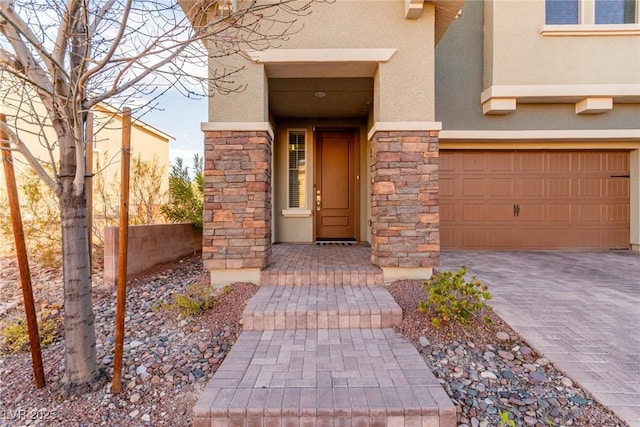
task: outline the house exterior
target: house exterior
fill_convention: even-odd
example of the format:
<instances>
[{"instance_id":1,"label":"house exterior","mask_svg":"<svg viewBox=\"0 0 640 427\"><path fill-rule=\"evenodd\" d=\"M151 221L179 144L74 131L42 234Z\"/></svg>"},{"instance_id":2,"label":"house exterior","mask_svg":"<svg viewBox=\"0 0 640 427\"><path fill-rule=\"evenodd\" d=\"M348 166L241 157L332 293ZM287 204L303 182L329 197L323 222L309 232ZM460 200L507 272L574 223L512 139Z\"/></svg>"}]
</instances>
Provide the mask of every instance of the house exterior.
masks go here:
<instances>
[{"instance_id":1,"label":"house exterior","mask_svg":"<svg viewBox=\"0 0 640 427\"><path fill-rule=\"evenodd\" d=\"M637 0L608 0L603 12L602 0L460 1L338 1L314 4L310 15L299 18L305 27L275 48L245 52L232 59L244 67L243 77L247 90L211 99L208 122L202 124L205 143L205 198L203 258L215 284L241 280L259 281L259 271L271 263L271 245L281 242L355 241L371 243L371 262L383 270L385 280L427 277L438 264L440 249L640 249L640 31ZM183 1L185 11L192 2Z\"/></svg>"}]
</instances>

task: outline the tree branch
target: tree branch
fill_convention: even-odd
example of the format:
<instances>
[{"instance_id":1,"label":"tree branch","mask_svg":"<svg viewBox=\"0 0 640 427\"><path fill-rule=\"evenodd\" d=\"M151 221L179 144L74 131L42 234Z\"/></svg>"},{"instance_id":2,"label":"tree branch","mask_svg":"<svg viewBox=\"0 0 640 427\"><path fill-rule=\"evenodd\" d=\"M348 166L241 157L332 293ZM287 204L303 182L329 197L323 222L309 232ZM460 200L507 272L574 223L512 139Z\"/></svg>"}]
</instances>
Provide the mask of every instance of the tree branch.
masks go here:
<instances>
[{"instance_id":1,"label":"tree branch","mask_svg":"<svg viewBox=\"0 0 640 427\"><path fill-rule=\"evenodd\" d=\"M0 128L9 138L9 143L13 144L16 148L24 157L37 174L54 194L59 194L60 185L51 178L42 166L24 143L12 129L4 122L0 122Z\"/></svg>"}]
</instances>

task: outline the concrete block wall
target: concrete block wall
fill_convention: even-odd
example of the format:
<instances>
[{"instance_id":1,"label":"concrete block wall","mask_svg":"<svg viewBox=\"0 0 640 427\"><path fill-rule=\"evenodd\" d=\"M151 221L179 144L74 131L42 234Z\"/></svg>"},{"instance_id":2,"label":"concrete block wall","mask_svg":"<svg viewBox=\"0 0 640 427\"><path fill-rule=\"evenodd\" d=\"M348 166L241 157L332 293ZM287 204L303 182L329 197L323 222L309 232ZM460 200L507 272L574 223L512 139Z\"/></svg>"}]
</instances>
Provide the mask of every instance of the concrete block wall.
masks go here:
<instances>
[{"instance_id":1,"label":"concrete block wall","mask_svg":"<svg viewBox=\"0 0 640 427\"><path fill-rule=\"evenodd\" d=\"M127 276L130 277L144 272L159 264L173 261L201 250L202 246L202 232L190 223L178 223L173 224L136 225L129 227L127 271ZM105 227L104 257L104 283L116 284L117 268L119 233L119 227Z\"/></svg>"}]
</instances>

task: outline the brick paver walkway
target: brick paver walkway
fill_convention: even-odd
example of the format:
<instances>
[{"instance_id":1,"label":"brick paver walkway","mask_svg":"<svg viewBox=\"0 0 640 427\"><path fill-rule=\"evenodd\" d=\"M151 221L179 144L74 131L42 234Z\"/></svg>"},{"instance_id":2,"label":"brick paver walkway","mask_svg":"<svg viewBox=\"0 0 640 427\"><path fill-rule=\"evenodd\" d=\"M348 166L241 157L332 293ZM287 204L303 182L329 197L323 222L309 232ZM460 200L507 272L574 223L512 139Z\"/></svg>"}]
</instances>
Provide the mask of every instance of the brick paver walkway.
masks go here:
<instances>
[{"instance_id":1,"label":"brick paver walkway","mask_svg":"<svg viewBox=\"0 0 640 427\"><path fill-rule=\"evenodd\" d=\"M491 303L496 312L535 348L601 402L634 427L640 427L640 254L631 252L587 253L533 252L443 252L441 258L442 270L454 270L463 265L487 284L494 298Z\"/></svg>"},{"instance_id":2,"label":"brick paver walkway","mask_svg":"<svg viewBox=\"0 0 640 427\"><path fill-rule=\"evenodd\" d=\"M194 407L194 426L233 427L330 427L454 427L456 422L455 407L414 346L391 328L401 322L401 310L385 289L366 286L377 283L379 269L370 265L368 247L358 247L292 245L275 245L274 250L274 264L263 278L274 279L283 286L263 286L247 305L243 315L245 329ZM331 277L331 283L296 283L296 277L308 277L316 280ZM288 283L280 283L280 277L286 278Z\"/></svg>"}]
</instances>

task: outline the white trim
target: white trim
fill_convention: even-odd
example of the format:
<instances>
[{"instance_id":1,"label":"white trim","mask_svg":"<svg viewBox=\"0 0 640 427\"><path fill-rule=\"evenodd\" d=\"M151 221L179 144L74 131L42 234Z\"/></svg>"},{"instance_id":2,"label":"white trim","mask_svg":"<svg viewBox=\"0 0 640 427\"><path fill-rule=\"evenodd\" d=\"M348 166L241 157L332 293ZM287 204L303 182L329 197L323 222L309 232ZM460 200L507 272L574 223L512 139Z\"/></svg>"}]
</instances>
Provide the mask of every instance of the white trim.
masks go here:
<instances>
[{"instance_id":1,"label":"white trim","mask_svg":"<svg viewBox=\"0 0 640 427\"><path fill-rule=\"evenodd\" d=\"M419 18L422 14L424 7L424 0L405 0L405 19L415 19Z\"/></svg>"},{"instance_id":2,"label":"white trim","mask_svg":"<svg viewBox=\"0 0 640 427\"><path fill-rule=\"evenodd\" d=\"M203 132L210 131L267 131L272 139L274 138L274 132L270 122L201 122L201 129Z\"/></svg>"},{"instance_id":3,"label":"white trim","mask_svg":"<svg viewBox=\"0 0 640 427\"><path fill-rule=\"evenodd\" d=\"M338 62L388 62L397 50L393 48L373 48L331 49L273 49L257 50L247 50L243 52L253 61L259 63L315 63Z\"/></svg>"},{"instance_id":4,"label":"white trim","mask_svg":"<svg viewBox=\"0 0 640 427\"><path fill-rule=\"evenodd\" d=\"M540 34L543 36L617 36L640 35L640 24L634 23L636 24L584 24L562 25L544 25L540 30Z\"/></svg>"},{"instance_id":5,"label":"white trim","mask_svg":"<svg viewBox=\"0 0 640 427\"><path fill-rule=\"evenodd\" d=\"M587 141L591 140L626 141L640 141L640 129L582 129L578 130L469 130L442 130L439 135L439 140L505 140L515 142L525 140L576 140Z\"/></svg>"},{"instance_id":6,"label":"white trim","mask_svg":"<svg viewBox=\"0 0 640 427\"><path fill-rule=\"evenodd\" d=\"M549 98L570 103L589 97L628 97L639 98L635 101L640 101L640 85L636 83L634 84L595 84L573 85L495 85L488 88L481 93L481 104L493 98L517 98L519 102L531 98Z\"/></svg>"},{"instance_id":7,"label":"white trim","mask_svg":"<svg viewBox=\"0 0 640 427\"><path fill-rule=\"evenodd\" d=\"M591 97L583 99L575 104L575 114L598 114L606 112L613 109L613 99L610 97Z\"/></svg>"},{"instance_id":8,"label":"white trim","mask_svg":"<svg viewBox=\"0 0 640 427\"><path fill-rule=\"evenodd\" d=\"M370 141L376 132L408 131L442 131L442 122L375 122L368 133L368 138Z\"/></svg>"},{"instance_id":9,"label":"white trim","mask_svg":"<svg viewBox=\"0 0 640 427\"><path fill-rule=\"evenodd\" d=\"M312 215L312 211L309 209L301 209L289 208L287 209L282 209L281 213L283 217L296 218L304 218L309 217Z\"/></svg>"}]
</instances>

